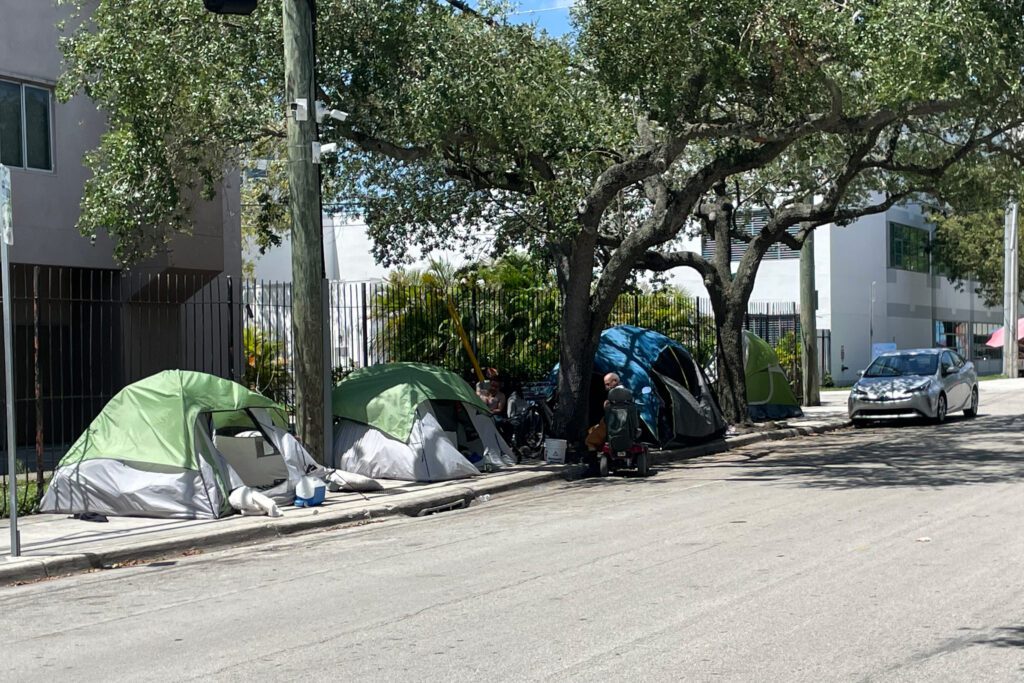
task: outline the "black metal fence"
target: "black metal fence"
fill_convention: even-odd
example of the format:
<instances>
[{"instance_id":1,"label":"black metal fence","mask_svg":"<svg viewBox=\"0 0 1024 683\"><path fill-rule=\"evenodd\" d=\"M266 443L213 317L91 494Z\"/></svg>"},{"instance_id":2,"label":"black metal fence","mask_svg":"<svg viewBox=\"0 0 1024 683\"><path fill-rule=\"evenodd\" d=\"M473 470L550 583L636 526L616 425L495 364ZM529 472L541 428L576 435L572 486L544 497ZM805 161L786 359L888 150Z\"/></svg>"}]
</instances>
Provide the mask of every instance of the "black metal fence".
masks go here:
<instances>
[{"instance_id":1,"label":"black metal fence","mask_svg":"<svg viewBox=\"0 0 1024 683\"><path fill-rule=\"evenodd\" d=\"M109 400L126 385L164 369L197 370L236 380L290 406L294 403L290 283L241 281L225 276L150 273L15 265L12 269L17 444L21 486L27 510L34 504L35 487ZM498 367L511 379L532 380L545 377L558 359L560 299L552 289L489 290L470 286L446 290L381 283L329 283L330 363L334 380L357 367L388 361L418 361L442 365L469 378L473 372L453 321L458 319L482 365ZM683 343L700 363L710 366L715 352L715 325L709 302L669 292L620 296L608 325L632 324L657 330ZM775 346L787 332L799 332L799 311L795 304L756 303L749 310L745 325ZM6 490L6 458L0 458L0 488ZM6 514L6 496L0 514Z\"/></svg>"},{"instance_id":2,"label":"black metal fence","mask_svg":"<svg viewBox=\"0 0 1024 683\"><path fill-rule=\"evenodd\" d=\"M446 289L379 283L331 283L332 363L336 373L385 361L417 361L437 364L469 377L472 369L453 320L458 320L482 365L497 367L514 379L531 380L544 377L558 360L561 301L557 292L550 289L493 290L469 286ZM700 363L708 366L713 361L716 343L716 329L710 302L673 292L622 294L613 308L607 325L630 324L659 331L683 343ZM799 332L799 308L793 303L752 302L744 325L774 346L788 332Z\"/></svg>"}]
</instances>

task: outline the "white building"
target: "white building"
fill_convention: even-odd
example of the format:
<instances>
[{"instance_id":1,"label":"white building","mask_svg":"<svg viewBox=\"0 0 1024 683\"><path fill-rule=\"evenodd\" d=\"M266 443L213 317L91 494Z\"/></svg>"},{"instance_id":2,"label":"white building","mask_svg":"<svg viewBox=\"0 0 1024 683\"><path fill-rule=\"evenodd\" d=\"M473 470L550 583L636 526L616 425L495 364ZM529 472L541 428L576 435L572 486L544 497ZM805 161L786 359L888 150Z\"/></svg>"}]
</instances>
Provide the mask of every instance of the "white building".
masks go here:
<instances>
[{"instance_id":1,"label":"white building","mask_svg":"<svg viewBox=\"0 0 1024 683\"><path fill-rule=\"evenodd\" d=\"M367 233L367 225L359 216L324 215L323 220L325 270L327 280L353 282L372 282L384 279L394 269L378 265L372 255L373 242ZM291 250L289 237L284 235L280 247L268 250L266 254L250 253L245 256L255 264L254 276L257 280L280 281L291 281ZM464 259L462 252L447 251L433 253L430 258L460 264ZM407 267L419 269L426 268L430 259L417 258Z\"/></svg>"},{"instance_id":2,"label":"white building","mask_svg":"<svg viewBox=\"0 0 1024 683\"><path fill-rule=\"evenodd\" d=\"M929 243L934 229L915 207L898 207L881 214L862 218L848 226L824 225L815 231L816 288L818 297L817 327L831 331L831 351L829 362L833 379L838 383L851 383L869 362L873 344L891 343L900 348L950 346L977 364L980 375L1001 371L1001 350L988 348L983 344L1002 323L1002 308L986 308L967 282L961 292L943 276L930 273ZM799 254L777 244L761 263L751 301L799 301ZM672 282L699 296L708 295L698 274L690 268L672 272ZM713 246L696 237L685 246L696 251ZM741 251L734 247L734 265Z\"/></svg>"}]
</instances>

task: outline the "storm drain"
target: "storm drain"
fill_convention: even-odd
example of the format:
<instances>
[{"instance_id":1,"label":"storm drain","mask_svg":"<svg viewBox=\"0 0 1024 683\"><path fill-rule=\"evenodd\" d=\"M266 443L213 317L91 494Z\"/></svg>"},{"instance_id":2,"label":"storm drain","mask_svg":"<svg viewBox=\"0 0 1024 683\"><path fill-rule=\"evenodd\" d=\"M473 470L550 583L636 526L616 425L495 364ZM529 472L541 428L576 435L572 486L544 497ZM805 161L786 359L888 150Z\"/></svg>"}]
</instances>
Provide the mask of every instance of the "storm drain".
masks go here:
<instances>
[{"instance_id":1,"label":"storm drain","mask_svg":"<svg viewBox=\"0 0 1024 683\"><path fill-rule=\"evenodd\" d=\"M433 506L421 508L415 515L417 517L423 517L449 511L468 508L470 504L470 500L463 498Z\"/></svg>"}]
</instances>

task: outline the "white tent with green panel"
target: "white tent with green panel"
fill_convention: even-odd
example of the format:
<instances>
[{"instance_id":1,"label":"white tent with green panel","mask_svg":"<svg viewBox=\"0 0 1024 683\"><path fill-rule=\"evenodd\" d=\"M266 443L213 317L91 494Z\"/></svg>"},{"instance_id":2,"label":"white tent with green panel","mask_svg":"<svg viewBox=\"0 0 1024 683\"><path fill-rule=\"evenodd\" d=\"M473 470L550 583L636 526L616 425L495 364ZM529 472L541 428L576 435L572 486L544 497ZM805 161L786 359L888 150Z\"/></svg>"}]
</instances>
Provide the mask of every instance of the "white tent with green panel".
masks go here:
<instances>
[{"instance_id":1,"label":"white tent with green panel","mask_svg":"<svg viewBox=\"0 0 1024 683\"><path fill-rule=\"evenodd\" d=\"M295 485L306 473L322 474L322 469L285 429L284 414L275 402L236 383L204 373L175 370L165 371L130 385L113 397L61 460L41 504L42 513L97 513L106 515L172 518L218 518L234 512L227 499L231 491L244 485L261 492L279 504L293 503Z\"/></svg>"},{"instance_id":2,"label":"white tent with green panel","mask_svg":"<svg viewBox=\"0 0 1024 683\"><path fill-rule=\"evenodd\" d=\"M334 464L341 469L368 477L414 481L440 481L474 476L481 470L515 464L511 449L498 433L493 416L466 382L454 373L439 367L417 363L389 363L356 370L333 390L332 406L335 419Z\"/></svg>"}]
</instances>

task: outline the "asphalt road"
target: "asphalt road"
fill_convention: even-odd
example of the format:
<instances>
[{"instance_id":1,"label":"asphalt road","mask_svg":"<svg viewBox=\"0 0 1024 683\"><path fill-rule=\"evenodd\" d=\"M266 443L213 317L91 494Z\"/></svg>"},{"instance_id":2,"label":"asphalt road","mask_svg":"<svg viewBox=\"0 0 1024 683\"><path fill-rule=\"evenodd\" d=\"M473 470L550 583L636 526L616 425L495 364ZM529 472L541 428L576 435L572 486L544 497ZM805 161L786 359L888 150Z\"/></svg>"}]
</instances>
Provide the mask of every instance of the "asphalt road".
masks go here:
<instances>
[{"instance_id":1,"label":"asphalt road","mask_svg":"<svg viewBox=\"0 0 1024 683\"><path fill-rule=\"evenodd\" d=\"M919 424L856 430L762 445L661 470L648 479L620 478L564 483L492 499L466 511L303 536L275 544L193 556L0 590L0 680L196 680L517 681L537 680L720 681L1018 681L1024 679L1024 481L1023 396L985 389L978 419L955 417L941 427Z\"/></svg>"}]
</instances>

